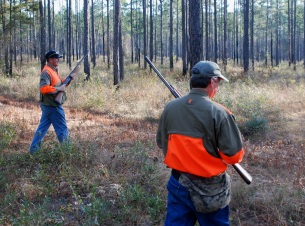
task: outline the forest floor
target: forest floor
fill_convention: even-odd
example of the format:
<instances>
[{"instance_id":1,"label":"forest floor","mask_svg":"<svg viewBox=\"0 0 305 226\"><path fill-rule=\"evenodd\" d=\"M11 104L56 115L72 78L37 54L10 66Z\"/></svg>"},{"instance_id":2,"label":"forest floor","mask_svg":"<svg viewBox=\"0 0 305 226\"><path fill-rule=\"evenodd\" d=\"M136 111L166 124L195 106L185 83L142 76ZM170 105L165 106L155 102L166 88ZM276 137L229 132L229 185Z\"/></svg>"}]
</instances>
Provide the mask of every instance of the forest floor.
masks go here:
<instances>
[{"instance_id":1,"label":"forest floor","mask_svg":"<svg viewBox=\"0 0 305 226\"><path fill-rule=\"evenodd\" d=\"M243 165L253 176L253 185L245 185L239 177L231 170L230 172L237 183L233 185L233 189L244 187L243 189L233 196L232 205L232 225L270 225L270 222L282 223L280 225L303 225L299 220L285 219L285 215L278 213L288 211L288 202L292 200L291 195L277 197L281 195L275 192L275 186L285 192L298 189L303 192L303 199L297 201L297 207L301 212L304 208L305 192L304 162L305 158L303 143L295 143L291 140L272 140L274 141L246 142L245 145L247 152ZM147 140L154 141L157 127L157 122L153 122L134 120L129 120L107 116L107 115L92 113L85 111L79 111L69 108L65 108L67 121L70 132L75 139L87 139L99 137L99 149L110 150L113 146L129 147L137 141L147 142ZM0 123L9 122L14 123L21 126L16 140L13 141L15 152L28 153L29 146L34 133L38 124L41 112L38 103L22 101L20 101L4 96L0 96ZM294 136L299 136L299 140L304 138L305 112L294 112L289 119L289 124L300 129L294 129ZM149 154L152 160L160 162L160 166L165 173L159 183L165 187L168 173L162 166L162 156L159 150L155 147ZM45 140L56 140L54 132L49 132ZM270 204L276 197L283 207L277 207L276 203ZM284 208L276 213L275 209ZM75 225L72 220L69 225ZM290 223L288 222L298 222L298 224ZM50 131L54 131L51 127ZM108 152L108 156L112 156ZM243 195L247 197L240 197Z\"/></svg>"},{"instance_id":2,"label":"forest floor","mask_svg":"<svg viewBox=\"0 0 305 226\"><path fill-rule=\"evenodd\" d=\"M143 141L154 138L157 124L147 122L145 126L143 121L123 119L115 117L111 117L104 114L100 114L92 112L75 110L67 107L65 107L66 118L70 134L75 137L82 137L90 135L94 137L98 134L102 139L101 144L104 147L112 147L119 143L124 144L132 143L137 140L139 141ZM20 101L10 98L11 97L0 96L0 122L10 122L19 124L23 126L20 131L22 133L14 143L19 147L21 152L28 152L29 147L35 131L39 123L41 112L38 102L32 102ZM52 140L56 141L56 136L53 134L54 130L51 125L49 132L52 132L46 135L45 141Z\"/></svg>"},{"instance_id":3,"label":"forest floor","mask_svg":"<svg viewBox=\"0 0 305 226\"><path fill-rule=\"evenodd\" d=\"M1 160L0 167L13 175L0 176L0 192L5 190L8 194L0 194L0 198L6 199L5 203L10 203L8 190L15 189L17 201L13 201L13 205L4 213L12 216L0 215L0 224L9 225L14 225L14 221L20 224L32 223L66 225L87 225L93 222L102 225L162 225L165 215L166 193L166 185L170 171L164 166L162 153L155 144L155 136L157 128L157 121L155 117L142 119L122 117L90 110L78 110L70 106L64 106L70 137L73 142L82 142L81 147L91 149L97 152L94 158L89 161L93 166L79 165L78 179L84 180L98 187L97 190L101 192L97 198L110 200L111 204L105 208L101 202L95 209L92 194L92 187L78 184L66 174L47 167L50 160L39 160L41 169L26 162L32 158L29 152L29 147L35 131L38 125L41 113L38 102L16 99L11 96L2 94L0 98L0 126L9 123L17 126L15 138L8 147L3 149L1 154L9 161ZM288 105L282 112L282 116L285 120L272 130L268 136L257 139L245 140L244 146L246 153L242 165L253 177L252 185L247 185L230 166L228 171L233 179L233 195L231 205L231 222L233 226L274 225L305 225L305 175L305 113L303 103L297 103L299 106L290 112ZM43 203L42 196L54 198L67 201L52 201L53 208L45 207L45 211L55 209L53 216L37 216L38 220L33 220L33 211L39 213L37 205ZM9 167L14 155L24 155L25 160L18 160L20 167L26 166L23 173ZM57 142L53 127L49 131L43 143L50 143L49 149ZM124 197L119 194L120 187L131 183L133 191L128 200L128 188ZM58 183L58 191L51 187L51 193L56 190L56 195L49 195L49 183ZM22 199L29 199L32 204L25 209ZM138 143L142 143L139 153L131 151ZM148 197L147 192L153 197L144 202L137 199ZM71 166L66 162L60 162L56 169L61 169L62 165ZM53 172L60 177L61 183L47 171ZM16 182L1 187L1 182L9 183L9 179ZM45 188L33 188L34 183L42 186L44 181ZM89 198L92 202L88 212L89 204L84 205ZM74 191L77 186L82 187L83 191ZM48 185L43 177L49 177ZM147 158L144 165L141 158ZM82 201L75 193L82 195ZM59 207L61 214L56 214ZM277 97L286 96L280 93ZM26 220L25 215L32 218ZM47 172L44 176L38 175ZM39 218L44 218L42 223ZM27 215L20 210L26 211ZM148 176L149 172L153 175Z\"/></svg>"}]
</instances>

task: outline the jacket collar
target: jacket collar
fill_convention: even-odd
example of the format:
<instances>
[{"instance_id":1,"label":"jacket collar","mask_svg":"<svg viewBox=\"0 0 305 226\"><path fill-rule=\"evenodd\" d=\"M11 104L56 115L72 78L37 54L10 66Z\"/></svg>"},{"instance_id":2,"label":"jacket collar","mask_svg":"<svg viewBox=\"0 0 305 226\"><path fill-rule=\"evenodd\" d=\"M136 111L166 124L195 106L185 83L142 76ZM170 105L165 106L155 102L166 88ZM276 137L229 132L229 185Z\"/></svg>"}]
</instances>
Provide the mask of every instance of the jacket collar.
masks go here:
<instances>
[{"instance_id":1,"label":"jacket collar","mask_svg":"<svg viewBox=\"0 0 305 226\"><path fill-rule=\"evenodd\" d=\"M198 88L193 88L190 90L190 94L195 94L200 95L206 97L208 97L209 99L208 93L202 89Z\"/></svg>"}]
</instances>

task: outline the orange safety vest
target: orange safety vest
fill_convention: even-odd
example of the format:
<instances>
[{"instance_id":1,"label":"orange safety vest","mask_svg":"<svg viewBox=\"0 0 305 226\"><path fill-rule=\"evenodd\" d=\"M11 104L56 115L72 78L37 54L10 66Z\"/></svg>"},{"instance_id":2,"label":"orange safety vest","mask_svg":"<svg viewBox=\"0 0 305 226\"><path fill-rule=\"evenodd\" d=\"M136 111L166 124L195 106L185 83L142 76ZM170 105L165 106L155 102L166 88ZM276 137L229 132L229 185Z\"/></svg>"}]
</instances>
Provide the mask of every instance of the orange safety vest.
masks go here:
<instances>
[{"instance_id":1,"label":"orange safety vest","mask_svg":"<svg viewBox=\"0 0 305 226\"><path fill-rule=\"evenodd\" d=\"M43 94L52 94L56 93L56 86L60 86L62 83L63 82L60 77L58 73L52 68L48 65L45 65L42 71L42 73L46 70L50 77L50 82L52 82L48 85L47 85L40 87L40 92Z\"/></svg>"},{"instance_id":2,"label":"orange safety vest","mask_svg":"<svg viewBox=\"0 0 305 226\"><path fill-rule=\"evenodd\" d=\"M56 107L60 105L64 103L66 99L66 93L64 92L61 104L60 104L54 101L58 92L56 88L60 86L65 81L60 79L60 77L56 70L47 64L48 65L45 65L41 73L40 86L40 101L43 105Z\"/></svg>"}]
</instances>

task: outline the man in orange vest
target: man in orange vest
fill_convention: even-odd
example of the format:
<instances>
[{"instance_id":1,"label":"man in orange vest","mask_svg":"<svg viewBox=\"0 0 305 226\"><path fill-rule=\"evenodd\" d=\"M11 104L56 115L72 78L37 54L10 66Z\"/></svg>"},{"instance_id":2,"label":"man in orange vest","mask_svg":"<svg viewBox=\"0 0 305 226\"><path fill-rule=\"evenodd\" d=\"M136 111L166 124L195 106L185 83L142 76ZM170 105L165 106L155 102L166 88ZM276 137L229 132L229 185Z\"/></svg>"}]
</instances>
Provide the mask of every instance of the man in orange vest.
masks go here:
<instances>
[{"instance_id":1,"label":"man in orange vest","mask_svg":"<svg viewBox=\"0 0 305 226\"><path fill-rule=\"evenodd\" d=\"M231 199L231 183L229 175L226 172L228 164L235 164L241 162L244 155L242 143L242 137L231 112L221 105L211 100L218 91L221 80L229 81L221 74L219 66L215 63L210 61L200 61L192 68L190 81L191 89L188 95L173 100L167 104L160 118L156 140L159 147L163 150L165 158L164 162L172 171L167 187L168 191L167 210L165 225L195 225L196 221L201 225L207 225L220 226L229 225L229 203Z\"/></svg>"},{"instance_id":2,"label":"man in orange vest","mask_svg":"<svg viewBox=\"0 0 305 226\"><path fill-rule=\"evenodd\" d=\"M43 69L41 73L40 80L40 106L42 113L39 125L34 135L32 142L30 146L30 153L32 154L36 152L41 147L41 143L49 128L52 123L58 139L60 143L67 142L68 140L68 129L65 117L65 113L62 104L66 101L65 87L68 86L63 84L64 80L61 79L57 69L59 61L59 58L63 58L60 54L53 50L52 50L44 54L47 62ZM59 92L64 92L61 104L54 100ZM71 75L72 79L75 74Z\"/></svg>"}]
</instances>

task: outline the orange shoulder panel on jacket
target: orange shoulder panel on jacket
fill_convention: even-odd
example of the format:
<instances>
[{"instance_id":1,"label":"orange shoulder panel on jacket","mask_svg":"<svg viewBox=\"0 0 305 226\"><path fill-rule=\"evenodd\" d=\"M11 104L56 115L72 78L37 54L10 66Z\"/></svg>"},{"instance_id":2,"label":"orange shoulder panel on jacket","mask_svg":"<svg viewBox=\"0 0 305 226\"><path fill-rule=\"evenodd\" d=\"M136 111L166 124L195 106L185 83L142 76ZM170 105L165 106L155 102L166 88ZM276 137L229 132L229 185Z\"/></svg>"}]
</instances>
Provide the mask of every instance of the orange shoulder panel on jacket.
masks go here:
<instances>
[{"instance_id":1,"label":"orange shoulder panel on jacket","mask_svg":"<svg viewBox=\"0 0 305 226\"><path fill-rule=\"evenodd\" d=\"M238 151L235 155L231 156L228 156L224 154L220 151L219 152L220 155L224 162L226 162L228 164L233 164L240 163L242 161L244 154L244 150L242 147L242 149Z\"/></svg>"},{"instance_id":2,"label":"orange shoulder panel on jacket","mask_svg":"<svg viewBox=\"0 0 305 226\"><path fill-rule=\"evenodd\" d=\"M54 93L56 92L56 88L52 86L48 85L46 85L40 88L40 92L43 94Z\"/></svg>"},{"instance_id":3,"label":"orange shoulder panel on jacket","mask_svg":"<svg viewBox=\"0 0 305 226\"><path fill-rule=\"evenodd\" d=\"M230 110L223 105L219 103L214 101L214 103L218 104L219 105L224 108L227 113L231 115L233 114Z\"/></svg>"}]
</instances>

